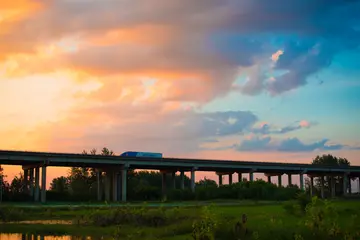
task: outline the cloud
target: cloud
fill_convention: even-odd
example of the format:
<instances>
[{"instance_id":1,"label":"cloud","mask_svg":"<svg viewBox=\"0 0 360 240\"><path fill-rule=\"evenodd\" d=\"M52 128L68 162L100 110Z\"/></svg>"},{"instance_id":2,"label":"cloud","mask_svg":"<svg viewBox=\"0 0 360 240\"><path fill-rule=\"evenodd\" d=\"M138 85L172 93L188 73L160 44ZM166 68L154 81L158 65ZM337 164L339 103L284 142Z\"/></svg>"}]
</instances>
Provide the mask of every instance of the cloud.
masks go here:
<instances>
[{"instance_id":1,"label":"cloud","mask_svg":"<svg viewBox=\"0 0 360 240\"><path fill-rule=\"evenodd\" d=\"M263 70L255 70L259 73L248 73L248 82L241 93L254 95L265 91L277 95L307 84L307 77L328 66L336 54L342 51L355 48L359 45L360 33L355 27L360 23L358 12L360 5L358 1L325 1L295 0L290 2L285 0L276 0L269 2L261 0L233 0L217 1L213 0L185 1L146 0L136 1L112 1L53 0L37 2L39 6L30 13L15 21L5 21L6 30L0 36L2 59L14 54L38 55L38 48L55 43L67 38L74 38L77 46L73 51L61 51L49 61L43 71L52 71L60 69L69 69L86 72L94 76L122 75L131 75L130 80L134 77L150 77L157 78L160 84L165 85L170 82L172 93L179 91L175 98L201 102L209 101L230 91L240 69L254 66L260 64L274 66ZM281 71L286 73L275 75L270 82L269 71ZM201 91L203 95L186 92L196 87ZM271 56L276 56L276 64L271 60ZM21 65L18 69L26 69L26 65ZM187 87L191 83L193 87Z\"/></svg>"},{"instance_id":2,"label":"cloud","mask_svg":"<svg viewBox=\"0 0 360 240\"><path fill-rule=\"evenodd\" d=\"M343 149L347 147L346 145L338 144L326 144L330 141L327 139L323 139L319 141L311 143L305 143L297 138L288 138L280 140L272 140L272 138L268 136L262 137L254 136L244 140L239 144L235 145L234 144L234 148L239 151L260 151L258 152L267 151L292 152L311 152L317 150L339 150Z\"/></svg>"},{"instance_id":3,"label":"cloud","mask_svg":"<svg viewBox=\"0 0 360 240\"><path fill-rule=\"evenodd\" d=\"M273 126L266 123L261 124L260 127L254 127L252 130L253 133L258 134L268 135L269 134L285 134L289 132L295 131L301 129L307 129L317 124L315 122L311 122L304 120L301 121L295 122L295 123L281 128L277 128Z\"/></svg>"}]
</instances>

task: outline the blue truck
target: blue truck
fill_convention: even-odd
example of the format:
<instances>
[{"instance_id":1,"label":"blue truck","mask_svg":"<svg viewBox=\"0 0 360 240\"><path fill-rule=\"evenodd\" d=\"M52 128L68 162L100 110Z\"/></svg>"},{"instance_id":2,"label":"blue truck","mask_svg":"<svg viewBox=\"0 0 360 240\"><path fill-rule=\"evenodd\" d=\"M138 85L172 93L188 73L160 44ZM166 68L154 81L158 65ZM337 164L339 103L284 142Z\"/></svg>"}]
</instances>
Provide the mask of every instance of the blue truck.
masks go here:
<instances>
[{"instance_id":1,"label":"blue truck","mask_svg":"<svg viewBox=\"0 0 360 240\"><path fill-rule=\"evenodd\" d=\"M162 158L163 156L163 154L161 153L143 152L129 151L123 153L119 156L128 157L138 157L155 158Z\"/></svg>"}]
</instances>

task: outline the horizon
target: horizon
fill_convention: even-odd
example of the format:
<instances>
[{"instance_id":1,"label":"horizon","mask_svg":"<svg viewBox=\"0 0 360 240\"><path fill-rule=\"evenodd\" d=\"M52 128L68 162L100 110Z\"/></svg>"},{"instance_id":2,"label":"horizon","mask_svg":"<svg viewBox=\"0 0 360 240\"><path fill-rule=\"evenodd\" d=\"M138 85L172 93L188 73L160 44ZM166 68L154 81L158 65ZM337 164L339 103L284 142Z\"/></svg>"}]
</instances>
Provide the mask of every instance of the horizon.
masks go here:
<instances>
[{"instance_id":1,"label":"horizon","mask_svg":"<svg viewBox=\"0 0 360 240\"><path fill-rule=\"evenodd\" d=\"M0 3L0 149L80 153L87 150L106 147L117 153L128 151L160 152L167 157L256 161L300 163L310 163L315 156L326 154L347 158L353 166L360 166L360 60L360 1L307 2L303 0L262 2L242 0L169 2L160 0L142 1L138 3L129 0L93 2L59 0L49 1L16 0ZM48 168L47 181L66 174L67 168ZM2 165L6 176L11 179L21 171L21 167ZM205 177L217 180L213 172L196 175L196 181Z\"/></svg>"}]
</instances>

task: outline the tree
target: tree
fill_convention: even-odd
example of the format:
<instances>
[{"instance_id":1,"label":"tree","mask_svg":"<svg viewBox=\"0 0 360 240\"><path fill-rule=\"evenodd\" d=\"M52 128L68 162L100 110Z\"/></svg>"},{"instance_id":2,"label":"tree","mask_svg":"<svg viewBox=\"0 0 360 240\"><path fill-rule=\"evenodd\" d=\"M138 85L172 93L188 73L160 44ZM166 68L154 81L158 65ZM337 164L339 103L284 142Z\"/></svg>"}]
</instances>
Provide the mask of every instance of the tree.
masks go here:
<instances>
[{"instance_id":1,"label":"tree","mask_svg":"<svg viewBox=\"0 0 360 240\"><path fill-rule=\"evenodd\" d=\"M207 179L206 177L202 180L201 180L195 184L198 186L211 187L216 187L218 186L216 182L216 181L209 179Z\"/></svg>"},{"instance_id":2,"label":"tree","mask_svg":"<svg viewBox=\"0 0 360 240\"><path fill-rule=\"evenodd\" d=\"M50 191L56 192L59 193L67 193L69 189L69 182L67 177L61 176L62 177L54 178L50 184Z\"/></svg>"}]
</instances>

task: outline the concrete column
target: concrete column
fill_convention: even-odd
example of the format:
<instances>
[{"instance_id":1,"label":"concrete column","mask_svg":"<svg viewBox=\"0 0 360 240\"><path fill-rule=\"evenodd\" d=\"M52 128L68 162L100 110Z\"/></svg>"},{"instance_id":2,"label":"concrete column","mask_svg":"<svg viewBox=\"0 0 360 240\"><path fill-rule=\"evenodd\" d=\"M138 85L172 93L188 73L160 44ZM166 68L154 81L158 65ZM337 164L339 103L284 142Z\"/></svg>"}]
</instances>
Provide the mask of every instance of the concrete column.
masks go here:
<instances>
[{"instance_id":1,"label":"concrete column","mask_svg":"<svg viewBox=\"0 0 360 240\"><path fill-rule=\"evenodd\" d=\"M291 186L292 184L292 175L290 174L288 174L288 186Z\"/></svg>"},{"instance_id":2,"label":"concrete column","mask_svg":"<svg viewBox=\"0 0 360 240\"><path fill-rule=\"evenodd\" d=\"M171 177L172 175L172 180L171 178L172 184L172 188L175 189L176 189L176 172L172 172L171 175L172 173Z\"/></svg>"},{"instance_id":3,"label":"concrete column","mask_svg":"<svg viewBox=\"0 0 360 240\"><path fill-rule=\"evenodd\" d=\"M220 174L218 175L219 181L219 186L223 185L222 179L222 175Z\"/></svg>"},{"instance_id":4,"label":"concrete column","mask_svg":"<svg viewBox=\"0 0 360 240\"><path fill-rule=\"evenodd\" d=\"M344 173L343 180L343 195L346 196L347 194L348 180L347 181L348 177L346 173Z\"/></svg>"},{"instance_id":5,"label":"concrete column","mask_svg":"<svg viewBox=\"0 0 360 240\"><path fill-rule=\"evenodd\" d=\"M39 192L40 188L39 183L40 173L40 169L41 168L37 167L35 169L35 188L34 197L34 201L37 202L39 201Z\"/></svg>"},{"instance_id":6,"label":"concrete column","mask_svg":"<svg viewBox=\"0 0 360 240\"><path fill-rule=\"evenodd\" d=\"M2 202L3 196L3 175L0 175L0 204ZM0 168L1 170L1 165Z\"/></svg>"},{"instance_id":7,"label":"concrete column","mask_svg":"<svg viewBox=\"0 0 360 240\"><path fill-rule=\"evenodd\" d=\"M28 193L28 183L29 185L28 181L29 175L28 177L29 169L25 169L23 170L24 174L23 172L24 182L24 192L27 193Z\"/></svg>"},{"instance_id":8,"label":"concrete column","mask_svg":"<svg viewBox=\"0 0 360 240\"><path fill-rule=\"evenodd\" d=\"M254 179L253 172L251 172L250 171L249 176L251 182L255 180Z\"/></svg>"},{"instance_id":9,"label":"concrete column","mask_svg":"<svg viewBox=\"0 0 360 240\"><path fill-rule=\"evenodd\" d=\"M124 169L122 169L121 174L121 184L122 184L121 188L122 194L121 193L122 198L122 202L126 202L127 200L127 175L128 169L126 168Z\"/></svg>"},{"instance_id":10,"label":"concrete column","mask_svg":"<svg viewBox=\"0 0 360 240\"><path fill-rule=\"evenodd\" d=\"M103 173L99 170L96 171L97 183L97 200L100 201L102 200L101 187L101 173Z\"/></svg>"},{"instance_id":11,"label":"concrete column","mask_svg":"<svg viewBox=\"0 0 360 240\"><path fill-rule=\"evenodd\" d=\"M193 193L195 190L195 171L193 168L191 171L191 189Z\"/></svg>"},{"instance_id":12,"label":"concrete column","mask_svg":"<svg viewBox=\"0 0 360 240\"><path fill-rule=\"evenodd\" d=\"M30 172L29 183L30 196L33 197L34 195L34 170L32 167L29 172Z\"/></svg>"},{"instance_id":13,"label":"concrete column","mask_svg":"<svg viewBox=\"0 0 360 240\"><path fill-rule=\"evenodd\" d=\"M42 171L41 186L41 202L44 203L46 202L46 166L42 166Z\"/></svg>"},{"instance_id":14,"label":"concrete column","mask_svg":"<svg viewBox=\"0 0 360 240\"><path fill-rule=\"evenodd\" d=\"M232 183L232 174L230 174L228 175L229 181L229 185L233 184Z\"/></svg>"},{"instance_id":15,"label":"concrete column","mask_svg":"<svg viewBox=\"0 0 360 240\"><path fill-rule=\"evenodd\" d=\"M112 187L113 195L112 193L113 199L113 201L116 202L118 201L118 191L117 193L118 189L118 173L114 171L112 174Z\"/></svg>"},{"instance_id":16,"label":"concrete column","mask_svg":"<svg viewBox=\"0 0 360 240\"><path fill-rule=\"evenodd\" d=\"M348 180L349 184L348 182L349 194L351 195L352 194L351 183L351 179L349 176Z\"/></svg>"},{"instance_id":17,"label":"concrete column","mask_svg":"<svg viewBox=\"0 0 360 240\"><path fill-rule=\"evenodd\" d=\"M105 177L105 199L108 203L110 200L110 193L111 187L110 189L111 181L111 173L108 171L107 170Z\"/></svg>"},{"instance_id":18,"label":"concrete column","mask_svg":"<svg viewBox=\"0 0 360 240\"><path fill-rule=\"evenodd\" d=\"M271 176L267 176L267 182L270 183L271 183Z\"/></svg>"},{"instance_id":19,"label":"concrete column","mask_svg":"<svg viewBox=\"0 0 360 240\"><path fill-rule=\"evenodd\" d=\"M180 180L181 184L179 185L181 185L181 189L184 190L185 189L185 185L184 181L185 183L185 178L184 171L181 171L180 174Z\"/></svg>"},{"instance_id":20,"label":"concrete column","mask_svg":"<svg viewBox=\"0 0 360 240\"><path fill-rule=\"evenodd\" d=\"M304 178L303 174L300 174L300 189L303 190L304 190Z\"/></svg>"},{"instance_id":21,"label":"concrete column","mask_svg":"<svg viewBox=\"0 0 360 240\"><path fill-rule=\"evenodd\" d=\"M358 177L358 192L360 195L360 177Z\"/></svg>"},{"instance_id":22,"label":"concrete column","mask_svg":"<svg viewBox=\"0 0 360 240\"><path fill-rule=\"evenodd\" d=\"M310 178L310 194L311 198L313 195L314 181L314 179L312 175Z\"/></svg>"},{"instance_id":23,"label":"concrete column","mask_svg":"<svg viewBox=\"0 0 360 240\"><path fill-rule=\"evenodd\" d=\"M238 182L242 182L242 173L238 173Z\"/></svg>"},{"instance_id":24,"label":"concrete column","mask_svg":"<svg viewBox=\"0 0 360 240\"><path fill-rule=\"evenodd\" d=\"M278 186L281 187L282 185L282 175L278 175Z\"/></svg>"},{"instance_id":25,"label":"concrete column","mask_svg":"<svg viewBox=\"0 0 360 240\"><path fill-rule=\"evenodd\" d=\"M165 202L167 199L167 193L166 178L167 176L165 175L167 175L164 171L162 174L162 197Z\"/></svg>"},{"instance_id":26,"label":"concrete column","mask_svg":"<svg viewBox=\"0 0 360 240\"><path fill-rule=\"evenodd\" d=\"M330 184L331 188L330 186L331 192L331 197L334 198L335 198L335 191L336 193L335 184L334 178L332 175L330 178Z\"/></svg>"},{"instance_id":27,"label":"concrete column","mask_svg":"<svg viewBox=\"0 0 360 240\"><path fill-rule=\"evenodd\" d=\"M320 191L321 189L321 198L324 199L325 198L324 193L324 176L322 176L320 177L321 187Z\"/></svg>"}]
</instances>

